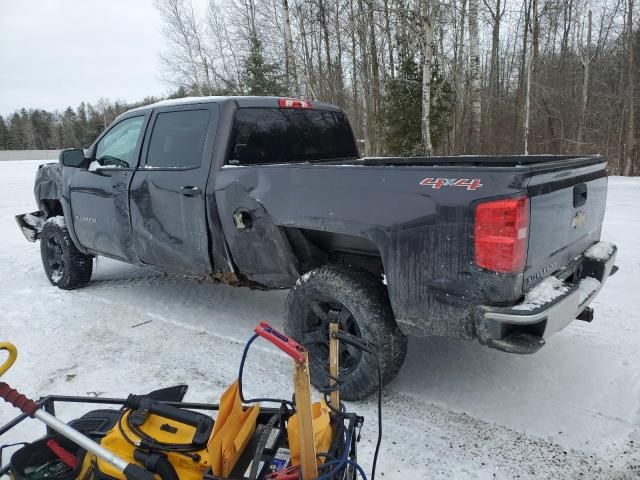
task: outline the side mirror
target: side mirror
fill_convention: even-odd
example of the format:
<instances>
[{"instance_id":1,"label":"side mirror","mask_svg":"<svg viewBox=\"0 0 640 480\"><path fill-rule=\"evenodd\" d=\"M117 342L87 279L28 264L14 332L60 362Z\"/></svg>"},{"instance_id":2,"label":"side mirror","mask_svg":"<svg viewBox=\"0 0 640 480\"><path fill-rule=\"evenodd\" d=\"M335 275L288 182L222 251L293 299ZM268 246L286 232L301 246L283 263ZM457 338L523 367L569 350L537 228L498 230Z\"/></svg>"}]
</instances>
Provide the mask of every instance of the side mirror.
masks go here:
<instances>
[{"instance_id":1,"label":"side mirror","mask_svg":"<svg viewBox=\"0 0 640 480\"><path fill-rule=\"evenodd\" d=\"M59 156L59 161L63 166L77 168L83 165L85 161L84 152L82 149L68 149L62 151Z\"/></svg>"}]
</instances>

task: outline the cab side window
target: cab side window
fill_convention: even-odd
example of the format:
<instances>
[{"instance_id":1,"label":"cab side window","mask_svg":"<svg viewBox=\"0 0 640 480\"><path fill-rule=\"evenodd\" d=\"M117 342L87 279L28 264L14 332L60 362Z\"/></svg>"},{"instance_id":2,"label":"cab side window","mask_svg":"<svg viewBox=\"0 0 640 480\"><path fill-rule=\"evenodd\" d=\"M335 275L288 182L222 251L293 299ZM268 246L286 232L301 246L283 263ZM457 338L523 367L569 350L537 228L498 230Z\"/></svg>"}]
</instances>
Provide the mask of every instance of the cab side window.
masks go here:
<instances>
[{"instance_id":1,"label":"cab side window","mask_svg":"<svg viewBox=\"0 0 640 480\"><path fill-rule=\"evenodd\" d=\"M209 110L182 110L171 112L159 113L156 118L150 140L147 157L146 166L154 168L196 168L200 166L207 133L210 115Z\"/></svg>"},{"instance_id":2,"label":"cab side window","mask_svg":"<svg viewBox=\"0 0 640 480\"><path fill-rule=\"evenodd\" d=\"M95 159L103 166L110 166L122 168L130 168L135 162L135 156L144 121L144 116L139 116L126 119L114 126L98 143L96 148Z\"/></svg>"}]
</instances>

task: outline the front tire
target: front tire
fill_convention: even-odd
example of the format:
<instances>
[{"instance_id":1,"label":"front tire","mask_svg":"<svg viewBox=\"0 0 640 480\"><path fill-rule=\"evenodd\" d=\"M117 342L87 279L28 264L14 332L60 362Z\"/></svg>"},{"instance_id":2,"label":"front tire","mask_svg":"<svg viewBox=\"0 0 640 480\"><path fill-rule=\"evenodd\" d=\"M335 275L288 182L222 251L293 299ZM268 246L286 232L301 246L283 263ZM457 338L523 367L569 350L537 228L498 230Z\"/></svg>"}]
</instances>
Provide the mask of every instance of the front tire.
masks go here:
<instances>
[{"instance_id":1,"label":"front tire","mask_svg":"<svg viewBox=\"0 0 640 480\"><path fill-rule=\"evenodd\" d=\"M82 253L76 247L71 238L62 216L58 216L47 219L40 234L40 246L42 263L45 273L51 284L66 290L80 288L88 284L91 278L93 265L93 257Z\"/></svg>"},{"instance_id":2,"label":"front tire","mask_svg":"<svg viewBox=\"0 0 640 480\"><path fill-rule=\"evenodd\" d=\"M332 310L340 325L340 329L376 345L376 351L380 364L383 385L391 381L398 373L405 359L407 347L407 339L400 331L395 321L386 289L380 280L366 271L328 265L304 274L290 291L286 302L284 327L287 335L306 347L312 358L310 362L311 380L316 387L322 389L328 386L328 332L329 314ZM359 400L367 397L377 391L378 381L375 357L342 343L340 353L340 366L341 396L346 400Z\"/></svg>"}]
</instances>

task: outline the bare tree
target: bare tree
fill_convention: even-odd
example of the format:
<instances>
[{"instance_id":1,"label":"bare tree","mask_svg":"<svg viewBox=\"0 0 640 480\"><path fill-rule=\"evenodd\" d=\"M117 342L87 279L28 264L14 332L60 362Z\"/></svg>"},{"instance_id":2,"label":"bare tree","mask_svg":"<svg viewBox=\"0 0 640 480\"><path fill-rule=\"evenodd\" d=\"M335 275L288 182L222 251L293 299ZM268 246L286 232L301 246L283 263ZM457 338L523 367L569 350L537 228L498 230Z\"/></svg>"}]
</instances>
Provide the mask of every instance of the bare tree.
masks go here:
<instances>
[{"instance_id":1,"label":"bare tree","mask_svg":"<svg viewBox=\"0 0 640 480\"><path fill-rule=\"evenodd\" d=\"M384 0L384 10L385 32L388 51L389 59L389 67L390 77L393 78L395 77L395 71L394 52L391 27L389 5L389 0Z\"/></svg>"},{"instance_id":2,"label":"bare tree","mask_svg":"<svg viewBox=\"0 0 640 480\"><path fill-rule=\"evenodd\" d=\"M477 153L480 148L481 110L481 93L480 70L479 36L478 17L478 0L469 0L469 30L470 52L470 66L471 86L470 90L471 104L471 146L473 151Z\"/></svg>"},{"instance_id":3,"label":"bare tree","mask_svg":"<svg viewBox=\"0 0 640 480\"><path fill-rule=\"evenodd\" d=\"M365 144L365 153L370 154L374 153L375 117L375 109L373 105L373 98L370 71L369 52L367 48L367 33L368 27L365 14L364 0L358 0L358 39L360 50L360 71L361 81L363 88L363 101Z\"/></svg>"},{"instance_id":4,"label":"bare tree","mask_svg":"<svg viewBox=\"0 0 640 480\"><path fill-rule=\"evenodd\" d=\"M632 175L636 153L635 124L635 107L634 98L635 76L634 63L633 20L634 0L627 0L627 14L626 27L627 31L626 35L627 63L628 82L627 85L627 98L626 98L628 118L626 144L624 158L623 175L627 176Z\"/></svg>"},{"instance_id":5,"label":"bare tree","mask_svg":"<svg viewBox=\"0 0 640 480\"><path fill-rule=\"evenodd\" d=\"M463 150L463 144L462 139L464 134L462 126L463 122L465 99L464 66L464 44L467 0L460 0L459 15L456 16L458 23L455 33L456 36L454 44L455 49L454 54L455 58L454 73L454 81L456 100L456 105L454 119L454 127L453 131L455 148L459 150Z\"/></svg>"},{"instance_id":6,"label":"bare tree","mask_svg":"<svg viewBox=\"0 0 640 480\"><path fill-rule=\"evenodd\" d=\"M582 95L580 117L577 139L578 148L582 150L583 137L586 124L586 119L588 99L591 66L595 54L592 54L591 48L592 42L592 11L590 9L587 15L587 30L586 45L584 51L581 52L580 59L583 70Z\"/></svg>"},{"instance_id":7,"label":"bare tree","mask_svg":"<svg viewBox=\"0 0 640 480\"><path fill-rule=\"evenodd\" d=\"M422 4L421 7L423 38L423 42L422 95L422 114L421 125L423 148L425 156L431 156L433 148L430 129L431 127L430 119L431 107L431 84L432 70L433 48L433 26L437 19L439 8L439 0L421 0Z\"/></svg>"},{"instance_id":8,"label":"bare tree","mask_svg":"<svg viewBox=\"0 0 640 480\"><path fill-rule=\"evenodd\" d=\"M500 95L500 58L499 54L500 42L500 27L506 7L506 2L501 5L502 0L495 0L495 7L492 7L488 0L483 0L492 20L492 31L491 62L489 74L489 93L492 99L498 98Z\"/></svg>"},{"instance_id":9,"label":"bare tree","mask_svg":"<svg viewBox=\"0 0 640 480\"><path fill-rule=\"evenodd\" d=\"M291 31L289 4L288 0L282 0L282 10L285 38L285 70L287 78L287 83L293 90L294 95L300 95L300 88L297 73L294 51L293 39Z\"/></svg>"},{"instance_id":10,"label":"bare tree","mask_svg":"<svg viewBox=\"0 0 640 480\"><path fill-rule=\"evenodd\" d=\"M527 16L528 21L526 22L525 29L528 35L524 38L528 38L530 42L526 50L525 59L525 64L524 69L526 78L525 83L526 81L524 104L523 139L524 145L524 154L529 155L529 138L531 94L532 65L534 56L533 39L533 23L532 18L535 16L532 12L535 0L530 0L528 11L530 12Z\"/></svg>"},{"instance_id":11,"label":"bare tree","mask_svg":"<svg viewBox=\"0 0 640 480\"><path fill-rule=\"evenodd\" d=\"M373 132L372 133L373 137L370 143L373 152L377 154L379 150L378 139L379 135L379 131L377 123L380 110L380 105L381 101L380 96L381 92L380 77L380 71L377 44L374 15L374 0L367 0L367 18L369 37L369 53L371 61L371 78L370 85L371 99L370 103L371 107L371 116L370 121Z\"/></svg>"},{"instance_id":12,"label":"bare tree","mask_svg":"<svg viewBox=\"0 0 640 480\"><path fill-rule=\"evenodd\" d=\"M196 89L200 95L204 95L202 77L202 59L197 56L202 47L201 33L197 27L192 6L181 0L154 0L154 5L160 12L165 23L163 32L169 43L169 52L161 55L161 63L169 78L174 78L170 81L177 85L187 84Z\"/></svg>"}]
</instances>

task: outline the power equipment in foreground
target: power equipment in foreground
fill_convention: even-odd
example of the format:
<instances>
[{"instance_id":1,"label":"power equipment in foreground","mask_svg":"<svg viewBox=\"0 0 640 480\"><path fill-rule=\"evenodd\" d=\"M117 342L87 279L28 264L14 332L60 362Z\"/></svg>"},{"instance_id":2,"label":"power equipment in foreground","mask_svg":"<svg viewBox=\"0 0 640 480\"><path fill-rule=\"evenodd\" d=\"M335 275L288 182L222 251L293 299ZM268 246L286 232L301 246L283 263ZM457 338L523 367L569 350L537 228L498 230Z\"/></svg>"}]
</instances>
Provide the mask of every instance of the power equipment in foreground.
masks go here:
<instances>
[{"instance_id":1,"label":"power equipment in foreground","mask_svg":"<svg viewBox=\"0 0 640 480\"><path fill-rule=\"evenodd\" d=\"M130 395L126 398L77 397L51 395L34 402L5 383L0 382L0 397L21 410L22 414L0 428L0 437L30 416L47 425L47 434L34 442L26 442L12 454L7 465L2 467L2 450L16 445L0 445L0 476L8 473L13 480L220 480L346 480L367 479L366 474L357 461L357 445L364 418L348 412L338 398L341 385L338 354L340 342L375 357L374 347L338 329L336 322L331 325L331 370L326 373L327 382L322 401L312 403L309 373L309 355L306 349L262 322L245 346L237 380L222 395L219 404L186 403L182 401L187 389L184 385L157 390L147 395ZM244 366L250 346L259 337L268 340L292 358L294 365L294 401L266 398L247 399L243 397L242 382ZM56 418L56 407L66 402L89 406L120 405L120 409L94 409L67 424ZM10 356L0 367L0 376L16 361L17 351L10 343L0 343L0 350L7 350ZM381 438L379 434L371 478L375 478L375 466ZM261 403L276 403L277 407L262 408Z\"/></svg>"}]
</instances>

